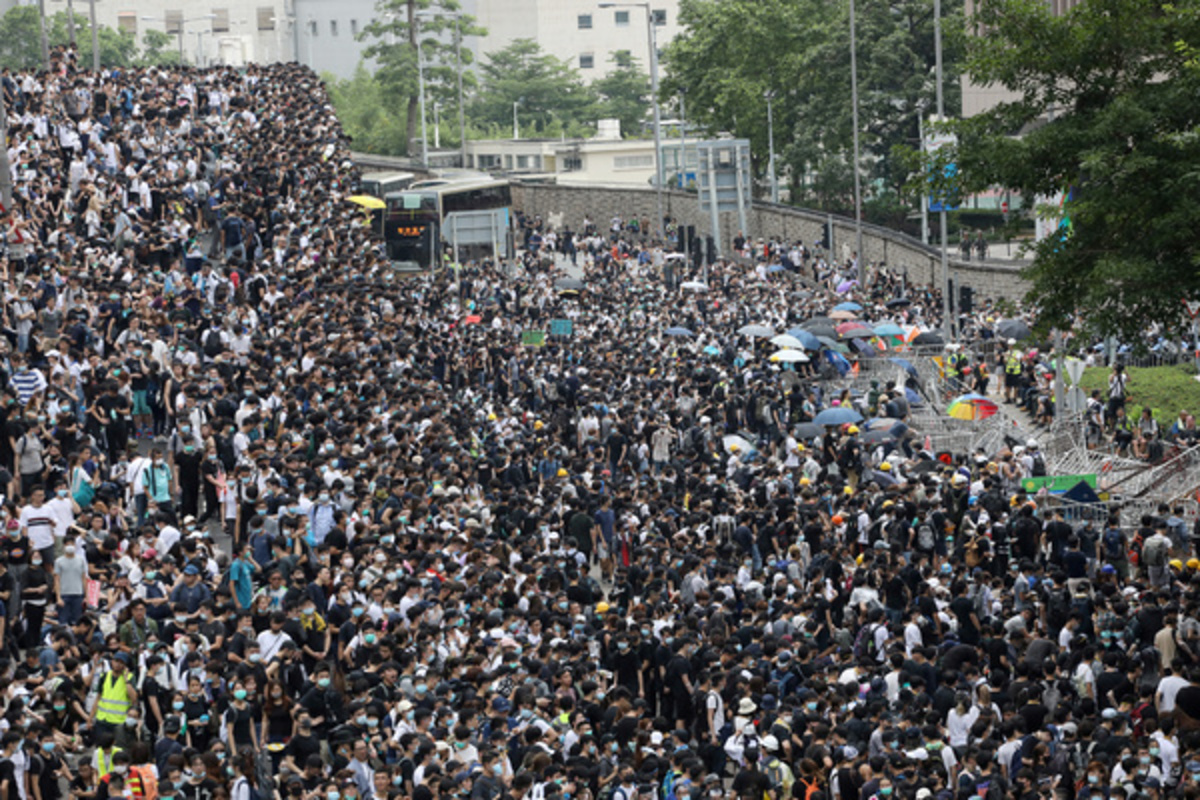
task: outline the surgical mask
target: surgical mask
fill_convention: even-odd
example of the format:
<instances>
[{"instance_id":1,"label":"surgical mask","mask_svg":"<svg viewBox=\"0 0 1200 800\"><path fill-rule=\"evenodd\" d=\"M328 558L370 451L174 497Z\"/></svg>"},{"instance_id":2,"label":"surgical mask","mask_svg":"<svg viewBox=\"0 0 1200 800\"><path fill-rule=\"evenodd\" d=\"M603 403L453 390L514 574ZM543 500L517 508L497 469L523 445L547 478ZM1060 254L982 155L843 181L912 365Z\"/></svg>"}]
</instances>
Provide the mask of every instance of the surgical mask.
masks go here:
<instances>
[{"instance_id":1,"label":"surgical mask","mask_svg":"<svg viewBox=\"0 0 1200 800\"><path fill-rule=\"evenodd\" d=\"M126 717L125 722L126 726L131 727L136 727L140 722L139 718L135 717Z\"/></svg>"},{"instance_id":2,"label":"surgical mask","mask_svg":"<svg viewBox=\"0 0 1200 800\"><path fill-rule=\"evenodd\" d=\"M364 636L364 640L366 644L371 645L375 643L376 639L376 635L372 633L369 633Z\"/></svg>"},{"instance_id":3,"label":"surgical mask","mask_svg":"<svg viewBox=\"0 0 1200 800\"><path fill-rule=\"evenodd\" d=\"M238 689L240 690L235 690L234 695L235 699L242 700L246 699L247 695L247 691L243 689Z\"/></svg>"},{"instance_id":4,"label":"surgical mask","mask_svg":"<svg viewBox=\"0 0 1200 800\"><path fill-rule=\"evenodd\" d=\"M364 727L367 723L367 719L368 719L366 715L358 715L355 719L356 724Z\"/></svg>"},{"instance_id":5,"label":"surgical mask","mask_svg":"<svg viewBox=\"0 0 1200 800\"><path fill-rule=\"evenodd\" d=\"M261 662L262 657L260 653L249 653L248 658L251 662L256 663Z\"/></svg>"},{"instance_id":6,"label":"surgical mask","mask_svg":"<svg viewBox=\"0 0 1200 800\"><path fill-rule=\"evenodd\" d=\"M329 678L322 678L317 681L319 688L327 688L330 686L331 682Z\"/></svg>"},{"instance_id":7,"label":"surgical mask","mask_svg":"<svg viewBox=\"0 0 1200 800\"><path fill-rule=\"evenodd\" d=\"M172 705L173 709L177 711L183 710L185 704L181 701L174 701Z\"/></svg>"}]
</instances>

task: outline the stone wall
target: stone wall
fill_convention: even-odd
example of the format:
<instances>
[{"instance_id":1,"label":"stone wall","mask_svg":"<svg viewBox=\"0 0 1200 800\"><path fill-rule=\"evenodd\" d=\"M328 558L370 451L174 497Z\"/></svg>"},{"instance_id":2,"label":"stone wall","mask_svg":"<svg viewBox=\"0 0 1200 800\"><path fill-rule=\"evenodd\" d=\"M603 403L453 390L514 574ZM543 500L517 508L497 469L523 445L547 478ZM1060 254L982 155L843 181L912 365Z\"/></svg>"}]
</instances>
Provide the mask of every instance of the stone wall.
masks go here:
<instances>
[{"instance_id":1,"label":"stone wall","mask_svg":"<svg viewBox=\"0 0 1200 800\"><path fill-rule=\"evenodd\" d=\"M566 224L576 228L585 216L605 228L613 216L625 218L636 216L652 219L656 216L656 195L650 188L610 185L575 186L535 184L514 184L513 196L514 206L529 215L539 215L544 219L560 214ZM891 269L906 273L911 283L930 284L940 272L940 255L936 248L927 246L912 237L881 227L863 224L863 248L868 262L885 264ZM774 204L757 202L745 212L749 236L779 236L786 240L812 243L820 239L822 226L829 217L819 212ZM1002 262L962 262L952 257L950 264L955 285L970 285L980 297L1019 299L1029 287L1019 274L1019 265ZM700 211L697 195L675 191L664 192L664 212L682 224L696 226L698 235L706 236L711 228L708 214ZM854 219L834 216L834 248L840 255L846 242L853 249L855 241ZM721 213L722 253L727 253L733 236L739 229L738 214Z\"/></svg>"}]
</instances>

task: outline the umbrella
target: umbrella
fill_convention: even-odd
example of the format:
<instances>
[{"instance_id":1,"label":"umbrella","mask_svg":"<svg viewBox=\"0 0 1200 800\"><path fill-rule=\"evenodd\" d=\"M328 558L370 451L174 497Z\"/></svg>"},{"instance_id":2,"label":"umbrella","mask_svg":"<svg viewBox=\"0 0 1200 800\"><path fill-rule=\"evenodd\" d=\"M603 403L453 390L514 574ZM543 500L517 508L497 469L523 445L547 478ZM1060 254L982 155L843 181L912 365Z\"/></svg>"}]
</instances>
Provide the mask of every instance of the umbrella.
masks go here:
<instances>
[{"instance_id":1,"label":"umbrella","mask_svg":"<svg viewBox=\"0 0 1200 800\"><path fill-rule=\"evenodd\" d=\"M836 292L840 294L844 293L855 287L860 283L856 280L852 280L848 281L845 281L839 284L836 289Z\"/></svg>"},{"instance_id":2,"label":"umbrella","mask_svg":"<svg viewBox=\"0 0 1200 800\"><path fill-rule=\"evenodd\" d=\"M664 260L667 261L679 260L680 261L686 260L686 255L682 253L671 253L666 255Z\"/></svg>"},{"instance_id":3,"label":"umbrella","mask_svg":"<svg viewBox=\"0 0 1200 800\"><path fill-rule=\"evenodd\" d=\"M463 325L477 324L481 322L482 320L481 316L477 315L469 315L463 318Z\"/></svg>"},{"instance_id":4,"label":"umbrella","mask_svg":"<svg viewBox=\"0 0 1200 800\"><path fill-rule=\"evenodd\" d=\"M1003 338L1021 341L1030 337L1033 334L1027 324L1020 320L1001 320L996 327L997 334Z\"/></svg>"},{"instance_id":5,"label":"umbrella","mask_svg":"<svg viewBox=\"0 0 1200 800\"><path fill-rule=\"evenodd\" d=\"M942 462L932 459L920 459L912 466L907 469L908 474L919 475L938 470L943 466Z\"/></svg>"},{"instance_id":6,"label":"umbrella","mask_svg":"<svg viewBox=\"0 0 1200 800\"><path fill-rule=\"evenodd\" d=\"M751 453L754 449L753 445L747 440L739 435L729 434L723 437L723 446L727 452L739 451L743 453Z\"/></svg>"},{"instance_id":7,"label":"umbrella","mask_svg":"<svg viewBox=\"0 0 1200 800\"><path fill-rule=\"evenodd\" d=\"M777 352L770 356L770 360L785 363L804 363L810 360L806 354L801 350L789 349L785 349Z\"/></svg>"},{"instance_id":8,"label":"umbrella","mask_svg":"<svg viewBox=\"0 0 1200 800\"><path fill-rule=\"evenodd\" d=\"M912 301L908 298L904 297L900 297L889 301L885 304L887 308L891 309L905 307L911 305Z\"/></svg>"},{"instance_id":9,"label":"umbrella","mask_svg":"<svg viewBox=\"0 0 1200 800\"><path fill-rule=\"evenodd\" d=\"M675 326L667 328L664 332L666 335L673 336L678 336L689 337L694 336L694 333L687 328Z\"/></svg>"},{"instance_id":10,"label":"umbrella","mask_svg":"<svg viewBox=\"0 0 1200 800\"><path fill-rule=\"evenodd\" d=\"M805 349L804 342L798 337L788 334L781 334L769 339L771 343L781 348L796 349Z\"/></svg>"},{"instance_id":11,"label":"umbrella","mask_svg":"<svg viewBox=\"0 0 1200 800\"><path fill-rule=\"evenodd\" d=\"M382 199L367 195L355 195L347 198L348 201L369 210L378 210L386 208L386 204Z\"/></svg>"},{"instance_id":12,"label":"umbrella","mask_svg":"<svg viewBox=\"0 0 1200 800\"><path fill-rule=\"evenodd\" d=\"M859 413L850 408L838 406L826 409L817 414L813 421L816 425L833 426L857 423L863 419Z\"/></svg>"},{"instance_id":13,"label":"umbrella","mask_svg":"<svg viewBox=\"0 0 1200 800\"><path fill-rule=\"evenodd\" d=\"M851 338L869 338L874 335L874 331L870 328L859 322L845 322L837 327L837 332L840 338L844 339Z\"/></svg>"},{"instance_id":14,"label":"umbrella","mask_svg":"<svg viewBox=\"0 0 1200 800\"><path fill-rule=\"evenodd\" d=\"M837 336L837 332L831 321L829 322L821 322L815 323L811 321L801 326L807 331L819 338L824 337L832 339Z\"/></svg>"},{"instance_id":15,"label":"umbrella","mask_svg":"<svg viewBox=\"0 0 1200 800\"><path fill-rule=\"evenodd\" d=\"M877 417L868 420L860 426L868 430L885 430L889 429L899 421L893 418L885 417L881 418Z\"/></svg>"},{"instance_id":16,"label":"umbrella","mask_svg":"<svg viewBox=\"0 0 1200 800\"><path fill-rule=\"evenodd\" d=\"M810 439L822 435L824 431L821 426L815 423L809 422L807 423L799 423L794 427L793 432L796 437L802 439Z\"/></svg>"},{"instance_id":17,"label":"umbrella","mask_svg":"<svg viewBox=\"0 0 1200 800\"><path fill-rule=\"evenodd\" d=\"M802 323L802 325L806 327L810 324L832 324L832 320L830 317L817 315L817 316L810 317L807 323Z\"/></svg>"},{"instance_id":18,"label":"umbrella","mask_svg":"<svg viewBox=\"0 0 1200 800\"><path fill-rule=\"evenodd\" d=\"M940 345L944 344L944 340L941 335L929 331L925 331L916 336L911 343L917 345Z\"/></svg>"},{"instance_id":19,"label":"umbrella","mask_svg":"<svg viewBox=\"0 0 1200 800\"><path fill-rule=\"evenodd\" d=\"M708 285L700 281L688 281L680 284L680 289L689 290L700 292L708 292Z\"/></svg>"},{"instance_id":20,"label":"umbrella","mask_svg":"<svg viewBox=\"0 0 1200 800\"><path fill-rule=\"evenodd\" d=\"M850 362L839 352L832 350L824 350L824 355L826 359L838 372L843 378L851 369ZM848 349L843 348L843 352L848 352Z\"/></svg>"},{"instance_id":21,"label":"umbrella","mask_svg":"<svg viewBox=\"0 0 1200 800\"><path fill-rule=\"evenodd\" d=\"M900 367L913 378L919 379L921 377L913 364L905 359L901 358L889 358L890 363L894 364Z\"/></svg>"},{"instance_id":22,"label":"umbrella","mask_svg":"<svg viewBox=\"0 0 1200 800\"><path fill-rule=\"evenodd\" d=\"M564 277L556 281L555 286L559 291L582 291L585 287L584 282L580 279L568 277Z\"/></svg>"},{"instance_id":23,"label":"umbrella","mask_svg":"<svg viewBox=\"0 0 1200 800\"><path fill-rule=\"evenodd\" d=\"M857 319L857 314L848 310L836 309L830 313L830 317L834 320L839 320L843 321Z\"/></svg>"},{"instance_id":24,"label":"umbrella","mask_svg":"<svg viewBox=\"0 0 1200 800\"><path fill-rule=\"evenodd\" d=\"M844 344L836 341L830 337L821 336L817 337L820 344L830 350L840 353L844 353L849 352L848 347Z\"/></svg>"},{"instance_id":25,"label":"umbrella","mask_svg":"<svg viewBox=\"0 0 1200 800\"><path fill-rule=\"evenodd\" d=\"M893 441L895 437L888 429L878 429L868 431L860 436L862 442L871 444L889 441Z\"/></svg>"},{"instance_id":26,"label":"umbrella","mask_svg":"<svg viewBox=\"0 0 1200 800\"><path fill-rule=\"evenodd\" d=\"M899 325L891 322L886 322L879 325L874 328L874 333L879 336L891 336L902 337L904 332Z\"/></svg>"},{"instance_id":27,"label":"umbrella","mask_svg":"<svg viewBox=\"0 0 1200 800\"><path fill-rule=\"evenodd\" d=\"M809 350L816 350L820 348L820 343L816 335L802 328L797 327L792 329L787 332L786 336L791 337L798 341L803 348ZM792 346L791 344L778 341L772 338L771 342L781 347L786 346Z\"/></svg>"},{"instance_id":28,"label":"umbrella","mask_svg":"<svg viewBox=\"0 0 1200 800\"><path fill-rule=\"evenodd\" d=\"M767 338L775 335L774 330L765 326L752 324L743 326L737 330L738 334L755 338Z\"/></svg>"},{"instance_id":29,"label":"umbrella","mask_svg":"<svg viewBox=\"0 0 1200 800\"><path fill-rule=\"evenodd\" d=\"M997 413L998 408L995 402L984 396L972 393L961 396L952 401L947 409L947 414L953 418L963 420L978 420L987 418Z\"/></svg>"},{"instance_id":30,"label":"umbrella","mask_svg":"<svg viewBox=\"0 0 1200 800\"><path fill-rule=\"evenodd\" d=\"M785 267L779 264L775 264L767 268L766 273L776 273L785 271Z\"/></svg>"},{"instance_id":31,"label":"umbrella","mask_svg":"<svg viewBox=\"0 0 1200 800\"><path fill-rule=\"evenodd\" d=\"M720 355L720 349L714 345L707 345L703 350L703 352L709 355L716 356Z\"/></svg>"},{"instance_id":32,"label":"umbrella","mask_svg":"<svg viewBox=\"0 0 1200 800\"><path fill-rule=\"evenodd\" d=\"M862 310L862 306L852 301L846 301L834 307L834 311L844 311L857 312Z\"/></svg>"}]
</instances>

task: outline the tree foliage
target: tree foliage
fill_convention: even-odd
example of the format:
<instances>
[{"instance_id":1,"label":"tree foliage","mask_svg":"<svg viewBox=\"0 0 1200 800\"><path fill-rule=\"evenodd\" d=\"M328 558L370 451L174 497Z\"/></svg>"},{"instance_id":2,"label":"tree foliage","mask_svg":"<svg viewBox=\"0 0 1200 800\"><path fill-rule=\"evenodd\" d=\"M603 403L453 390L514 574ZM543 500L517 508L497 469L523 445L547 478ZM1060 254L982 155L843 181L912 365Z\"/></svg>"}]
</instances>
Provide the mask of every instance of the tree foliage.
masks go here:
<instances>
[{"instance_id":1,"label":"tree foliage","mask_svg":"<svg viewBox=\"0 0 1200 800\"><path fill-rule=\"evenodd\" d=\"M649 76L639 68L636 58L620 60L614 55L612 59L615 67L609 74L593 82L590 87L599 97L599 118L616 118L620 121L622 136L627 138L640 135L642 122L646 119L651 97Z\"/></svg>"},{"instance_id":2,"label":"tree foliage","mask_svg":"<svg viewBox=\"0 0 1200 800\"><path fill-rule=\"evenodd\" d=\"M143 32L142 41L143 49L138 61L141 65L152 66L158 66L179 65L179 58L176 37L159 30L148 29Z\"/></svg>"},{"instance_id":3,"label":"tree foliage","mask_svg":"<svg viewBox=\"0 0 1200 800\"><path fill-rule=\"evenodd\" d=\"M407 129L403 106L387 102L387 89L360 63L351 79L341 80L329 74L323 76L332 102L347 134L353 138L353 150L383 155L400 155L406 153Z\"/></svg>"},{"instance_id":4,"label":"tree foliage","mask_svg":"<svg viewBox=\"0 0 1200 800\"><path fill-rule=\"evenodd\" d=\"M1074 197L1066 205L1070 233L1048 237L1037 245L1033 266L1027 270L1044 326L1083 325L1133 341L1147 323L1180 324L1183 299L1200 299L1200 251L1194 233L1200 223L1200 139L1195 98L1200 95L1200 73L1191 50L1200 40L1200 4L1193 0L1175 5L1140 0L1087 0L1056 18L1040 0L984 0L972 22L988 33L971 41L966 67L976 82L1010 89L1016 98L959 124L960 144L955 155L967 191L1000 186L1030 198L1050 198L1066 190Z\"/></svg>"},{"instance_id":5,"label":"tree foliage","mask_svg":"<svg viewBox=\"0 0 1200 800\"><path fill-rule=\"evenodd\" d=\"M482 86L473 104L473 119L480 125L511 126L514 102L518 103L517 114L521 124L543 133L553 126L567 127L586 125L594 121L599 111L596 94L582 82L577 71L564 62L545 52L532 39L517 39L507 47L488 54L486 62L481 65Z\"/></svg>"},{"instance_id":6,"label":"tree foliage","mask_svg":"<svg viewBox=\"0 0 1200 800\"><path fill-rule=\"evenodd\" d=\"M680 19L686 30L666 50L667 75L661 96L666 100L686 86L689 122L700 123L710 134L725 131L750 140L756 172L764 176L768 161L766 91L772 91L777 165L796 202L842 212L852 209L853 185L848 0L681 0ZM856 33L864 187L868 195L900 192L909 178L910 159L898 158L897 145L916 146L919 108L934 109L933 0L891 0L880 3L857 3ZM960 0L945 0L943 7L946 106L948 114L956 114L960 105L957 64L963 8Z\"/></svg>"},{"instance_id":7,"label":"tree foliage","mask_svg":"<svg viewBox=\"0 0 1200 800\"><path fill-rule=\"evenodd\" d=\"M16 6L0 17L0 65L14 69L37 69L43 66L40 45L41 38L37 5L27 6ZM128 66L134 61L138 48L134 35L102 25L98 31L102 66L109 67ZM91 31L88 18L76 12L75 19L78 62L81 68L90 68L92 62ZM69 37L67 12L61 11L46 19L47 39L51 47L69 44Z\"/></svg>"},{"instance_id":8,"label":"tree foliage","mask_svg":"<svg viewBox=\"0 0 1200 800\"><path fill-rule=\"evenodd\" d=\"M458 37L486 35L471 15L463 14L458 0L378 0L375 19L360 33L360 39L372 42L363 53L375 65L375 73L383 90L383 99L395 105L404 105L407 152L417 152L419 116L419 77L417 61L417 39L419 35L426 93L427 115L431 115L432 102L436 101L456 115L458 108L455 19L458 14ZM476 82L474 71L468 68L473 61L469 48L459 47L463 71L464 94L470 93ZM432 126L432 118L427 118L428 125Z\"/></svg>"}]
</instances>

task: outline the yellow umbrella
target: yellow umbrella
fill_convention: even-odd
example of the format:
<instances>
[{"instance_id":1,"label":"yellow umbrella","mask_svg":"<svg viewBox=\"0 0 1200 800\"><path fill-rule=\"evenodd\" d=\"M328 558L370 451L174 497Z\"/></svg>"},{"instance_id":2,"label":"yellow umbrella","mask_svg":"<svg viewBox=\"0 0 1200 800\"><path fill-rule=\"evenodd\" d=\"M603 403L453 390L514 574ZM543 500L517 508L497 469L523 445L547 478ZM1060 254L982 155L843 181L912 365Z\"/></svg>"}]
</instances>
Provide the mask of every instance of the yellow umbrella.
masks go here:
<instances>
[{"instance_id":1,"label":"yellow umbrella","mask_svg":"<svg viewBox=\"0 0 1200 800\"><path fill-rule=\"evenodd\" d=\"M383 200L367 195L357 195L348 197L348 201L356 204L364 208L374 210L386 208L386 204Z\"/></svg>"}]
</instances>

